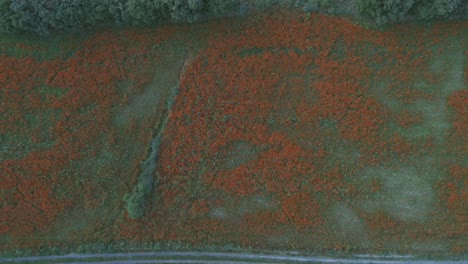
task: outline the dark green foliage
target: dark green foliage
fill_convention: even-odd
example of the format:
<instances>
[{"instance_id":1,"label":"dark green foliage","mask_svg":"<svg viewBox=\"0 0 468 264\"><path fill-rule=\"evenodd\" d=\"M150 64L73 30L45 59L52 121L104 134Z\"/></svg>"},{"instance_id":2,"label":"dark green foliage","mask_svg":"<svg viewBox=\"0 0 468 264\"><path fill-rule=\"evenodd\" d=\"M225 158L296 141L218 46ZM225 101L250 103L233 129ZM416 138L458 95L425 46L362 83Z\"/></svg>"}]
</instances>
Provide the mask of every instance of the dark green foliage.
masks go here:
<instances>
[{"instance_id":1,"label":"dark green foliage","mask_svg":"<svg viewBox=\"0 0 468 264\"><path fill-rule=\"evenodd\" d=\"M107 9L109 13L109 18L105 20L115 21L114 22L118 25L125 25L129 24L132 20L128 7L128 3L127 5L128 0L107 0L106 4L104 4L108 7Z\"/></svg>"},{"instance_id":2,"label":"dark green foliage","mask_svg":"<svg viewBox=\"0 0 468 264\"><path fill-rule=\"evenodd\" d=\"M170 21L193 22L203 18L219 17L239 12L243 0L0 0L0 32L34 32L43 35L59 32L77 31L86 28L91 28L98 24L115 24L119 26L136 25L154 25L160 22ZM462 0L356 0L358 9L361 15L374 19L379 24L397 22L406 17L415 17L421 19L444 18L468 18L468 1ZM322 0L296 0L296 6L302 6L307 11L320 10L334 13L333 10L338 10L342 7L349 9L348 1ZM256 0L247 3L256 8L263 8L288 6L293 1L279 0Z\"/></svg>"},{"instance_id":3,"label":"dark green foliage","mask_svg":"<svg viewBox=\"0 0 468 264\"><path fill-rule=\"evenodd\" d=\"M146 199L152 192L154 187L155 181L153 174L156 168L156 163L159 150L162 133L162 131L155 136L151 142L149 152L147 157L140 165L141 172L137 180L137 182L130 193L124 196L124 201L126 205L126 209L130 218L135 219L142 217L144 213L145 207Z\"/></svg>"},{"instance_id":4,"label":"dark green foliage","mask_svg":"<svg viewBox=\"0 0 468 264\"><path fill-rule=\"evenodd\" d=\"M147 197L152 193L154 186L155 181L152 174L156 166L156 162L157 152L159 149L159 145L155 146L152 146L151 152L148 158L143 163L141 166L142 171L138 178L137 182L134 186L130 193L126 194L124 197L125 206L129 217L133 219L137 219L143 216ZM152 148L157 146L157 149Z\"/></svg>"},{"instance_id":5,"label":"dark green foliage","mask_svg":"<svg viewBox=\"0 0 468 264\"><path fill-rule=\"evenodd\" d=\"M41 21L39 14L35 8L33 1L29 0L11 0L10 9L13 12L11 18L13 26L18 30L41 32L45 32L48 30L44 28L44 26ZM38 0L39 3L43 1Z\"/></svg>"},{"instance_id":6,"label":"dark green foliage","mask_svg":"<svg viewBox=\"0 0 468 264\"><path fill-rule=\"evenodd\" d=\"M53 31L66 31L88 27L95 25L97 21L102 20L106 7L102 5L99 5L99 1L87 0L49 0L45 1L31 0L36 5L35 7L36 11L39 15L41 23Z\"/></svg>"},{"instance_id":7,"label":"dark green foliage","mask_svg":"<svg viewBox=\"0 0 468 264\"><path fill-rule=\"evenodd\" d=\"M412 16L418 19L447 18L451 17L458 18L466 18L467 12L468 2L461 0L359 0L357 6L360 13L365 16L375 19L377 23L382 24L397 22L406 17Z\"/></svg>"},{"instance_id":8,"label":"dark green foliage","mask_svg":"<svg viewBox=\"0 0 468 264\"><path fill-rule=\"evenodd\" d=\"M208 13L213 16L217 17L222 16L229 13L235 12L239 10L240 4L240 2L235 0L210 0L212 1L207 1L206 8Z\"/></svg>"},{"instance_id":9,"label":"dark green foliage","mask_svg":"<svg viewBox=\"0 0 468 264\"><path fill-rule=\"evenodd\" d=\"M415 0L360 0L358 3L358 9L361 14L371 17L375 19L377 23L381 24L385 24L391 22L396 22L400 20L407 15L415 3Z\"/></svg>"},{"instance_id":10,"label":"dark green foliage","mask_svg":"<svg viewBox=\"0 0 468 264\"><path fill-rule=\"evenodd\" d=\"M452 14L461 14L463 10L463 4L466 8L468 2L463 3L463 0L419 0L417 5L415 11L421 19L425 19L438 18L436 17L442 18L450 16Z\"/></svg>"},{"instance_id":11,"label":"dark green foliage","mask_svg":"<svg viewBox=\"0 0 468 264\"><path fill-rule=\"evenodd\" d=\"M145 198L146 194L144 185L141 183L137 183L134 187L131 193L125 195L124 198L126 209L130 218L135 219L137 219L143 216L145 208Z\"/></svg>"},{"instance_id":12,"label":"dark green foliage","mask_svg":"<svg viewBox=\"0 0 468 264\"><path fill-rule=\"evenodd\" d=\"M318 7L321 8L328 8L333 7L331 6L335 3L333 1L329 0L309 0L309 4L311 2L315 2Z\"/></svg>"},{"instance_id":13,"label":"dark green foliage","mask_svg":"<svg viewBox=\"0 0 468 264\"><path fill-rule=\"evenodd\" d=\"M126 4L126 11L128 12L129 22L132 24L152 24L162 19L164 14L164 6L161 0L152 1L144 0L128 0Z\"/></svg>"},{"instance_id":14,"label":"dark green foliage","mask_svg":"<svg viewBox=\"0 0 468 264\"><path fill-rule=\"evenodd\" d=\"M11 0L0 0L0 32L6 32L11 33L16 32L16 29L14 25L12 20L14 13L10 8L11 2Z\"/></svg>"},{"instance_id":15,"label":"dark green foliage","mask_svg":"<svg viewBox=\"0 0 468 264\"><path fill-rule=\"evenodd\" d=\"M6 13L9 14L13 28L19 31L30 31L46 35L58 31L71 31L88 27L93 26L99 21L103 19L107 11L107 7L104 2L89 0L10 0L10 5L6 5L2 6L2 15Z\"/></svg>"},{"instance_id":16,"label":"dark green foliage","mask_svg":"<svg viewBox=\"0 0 468 264\"><path fill-rule=\"evenodd\" d=\"M116 24L121 26L132 25L151 25L163 21L179 21L192 22L204 17L218 17L237 10L241 0L0 0L0 32L33 32L45 35L57 32L63 32L74 31L92 27L99 23Z\"/></svg>"},{"instance_id":17,"label":"dark green foliage","mask_svg":"<svg viewBox=\"0 0 468 264\"><path fill-rule=\"evenodd\" d=\"M313 11L325 12L331 14L348 14L355 10L355 0L296 0L295 6L300 7L306 12L315 12Z\"/></svg>"},{"instance_id":18,"label":"dark green foliage","mask_svg":"<svg viewBox=\"0 0 468 264\"><path fill-rule=\"evenodd\" d=\"M179 21L189 21L191 22L199 19L205 3L201 0L163 0L169 12L171 19Z\"/></svg>"}]
</instances>

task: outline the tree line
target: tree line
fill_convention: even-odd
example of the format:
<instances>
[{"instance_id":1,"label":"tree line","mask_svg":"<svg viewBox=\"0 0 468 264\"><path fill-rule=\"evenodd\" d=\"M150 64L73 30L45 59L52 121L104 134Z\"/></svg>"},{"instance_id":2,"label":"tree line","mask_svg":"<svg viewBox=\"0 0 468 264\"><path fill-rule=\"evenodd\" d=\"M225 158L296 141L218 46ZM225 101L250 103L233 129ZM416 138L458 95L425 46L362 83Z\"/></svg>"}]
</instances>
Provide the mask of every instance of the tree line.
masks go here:
<instances>
[{"instance_id":1,"label":"tree line","mask_svg":"<svg viewBox=\"0 0 468 264\"><path fill-rule=\"evenodd\" d=\"M357 3L357 8L361 15L373 18L379 24L384 24L398 22L406 18L411 18L419 20L424 20L450 18L457 18L468 19L468 1L464 0L359 0Z\"/></svg>"},{"instance_id":2,"label":"tree line","mask_svg":"<svg viewBox=\"0 0 468 264\"><path fill-rule=\"evenodd\" d=\"M43 35L59 32L75 31L100 25L115 25L119 26L140 25L152 25L167 21L193 22L204 18L221 17L234 13L239 13L242 5L247 5L256 8L281 7L289 5L301 6L308 11L318 10L333 13L340 13L335 10L345 9L352 5L351 9L357 11L361 16L373 19L376 23L381 24L395 23L407 18L428 20L436 18L468 18L468 1L463 0L315 0L178 0L0 0L0 32L16 33L21 32L33 32Z\"/></svg>"},{"instance_id":3,"label":"tree line","mask_svg":"<svg viewBox=\"0 0 468 264\"><path fill-rule=\"evenodd\" d=\"M240 0L0 0L0 31L9 33L28 32L34 32L43 35L48 35L52 33L74 31L93 27L99 24L107 24L123 26L134 25L149 25L167 21L175 21L192 22L204 17L220 17L237 10L240 4Z\"/></svg>"}]
</instances>

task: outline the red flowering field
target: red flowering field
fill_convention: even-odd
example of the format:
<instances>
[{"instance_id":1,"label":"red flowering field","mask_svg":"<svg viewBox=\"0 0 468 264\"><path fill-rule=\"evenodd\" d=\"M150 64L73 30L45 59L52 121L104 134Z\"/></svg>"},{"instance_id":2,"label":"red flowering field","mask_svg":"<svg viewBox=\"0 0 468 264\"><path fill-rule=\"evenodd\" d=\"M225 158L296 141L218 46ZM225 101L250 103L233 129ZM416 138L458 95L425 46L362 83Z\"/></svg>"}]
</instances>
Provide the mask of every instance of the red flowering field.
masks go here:
<instances>
[{"instance_id":1,"label":"red flowering field","mask_svg":"<svg viewBox=\"0 0 468 264\"><path fill-rule=\"evenodd\" d=\"M383 31L366 29L344 18L289 12L275 12L187 26L168 26L157 29L134 29L100 32L81 37L69 37L51 41L10 39L0 40L0 133L1 139L0 174L0 250L52 247L71 247L98 242L111 244L179 241L195 247L202 245L237 245L242 248L313 252L445 255L458 255L466 251L468 183L466 158L468 147L468 75L467 22L455 22L430 25L398 25ZM151 140L165 114L167 118L156 162L153 191L147 200L143 217L133 220L126 212L123 198L134 186ZM179 87L172 109L164 109L174 85Z\"/></svg>"}]
</instances>

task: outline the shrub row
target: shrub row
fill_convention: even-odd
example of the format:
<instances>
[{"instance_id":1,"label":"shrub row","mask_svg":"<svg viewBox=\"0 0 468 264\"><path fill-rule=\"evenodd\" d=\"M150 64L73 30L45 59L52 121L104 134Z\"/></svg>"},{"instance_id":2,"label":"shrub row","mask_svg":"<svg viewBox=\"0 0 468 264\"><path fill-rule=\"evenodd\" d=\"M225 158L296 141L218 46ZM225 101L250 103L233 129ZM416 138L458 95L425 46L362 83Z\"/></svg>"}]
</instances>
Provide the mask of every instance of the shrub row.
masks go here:
<instances>
[{"instance_id":1,"label":"shrub row","mask_svg":"<svg viewBox=\"0 0 468 264\"><path fill-rule=\"evenodd\" d=\"M397 22L408 17L425 20L436 18L467 18L468 14L468 1L460 0L358 0L357 7L360 14L374 19L379 24L384 24Z\"/></svg>"},{"instance_id":2,"label":"shrub row","mask_svg":"<svg viewBox=\"0 0 468 264\"><path fill-rule=\"evenodd\" d=\"M99 24L138 25L153 24L164 21L181 21L192 22L204 17L219 17L238 10L240 4L240 0L0 0L0 32L14 33L19 32L33 32L46 35L56 32L76 31L85 28L89 28Z\"/></svg>"},{"instance_id":3,"label":"shrub row","mask_svg":"<svg viewBox=\"0 0 468 264\"><path fill-rule=\"evenodd\" d=\"M69 32L92 27L98 24L108 24L121 26L132 25L150 25L165 21L174 21L193 22L202 18L217 17L240 11L241 3L247 3L254 8L282 7L292 4L293 0L254 0L250 1L234 0L0 0L0 32L33 32L46 35L56 32ZM295 0L295 6L301 6L307 11L320 10L335 13L339 10L356 10L361 16L373 19L379 24L393 23L408 17L419 19L448 18L468 18L468 1L460 0L355 0L351 1L335 0Z\"/></svg>"},{"instance_id":4,"label":"shrub row","mask_svg":"<svg viewBox=\"0 0 468 264\"><path fill-rule=\"evenodd\" d=\"M346 13L372 19L379 25L398 22L404 19L423 20L447 18L468 18L468 1L464 0L296 0L295 5L303 7L304 11L323 11L334 14L339 13Z\"/></svg>"}]
</instances>

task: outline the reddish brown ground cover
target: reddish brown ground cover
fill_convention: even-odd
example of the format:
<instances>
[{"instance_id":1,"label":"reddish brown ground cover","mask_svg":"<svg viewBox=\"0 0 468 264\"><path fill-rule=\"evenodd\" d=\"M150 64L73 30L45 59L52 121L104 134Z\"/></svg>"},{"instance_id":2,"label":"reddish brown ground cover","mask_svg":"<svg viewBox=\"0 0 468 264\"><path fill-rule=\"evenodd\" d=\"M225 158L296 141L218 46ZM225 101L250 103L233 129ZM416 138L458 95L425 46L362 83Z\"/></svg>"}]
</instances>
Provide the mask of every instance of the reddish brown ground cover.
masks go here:
<instances>
[{"instance_id":1,"label":"reddish brown ground cover","mask_svg":"<svg viewBox=\"0 0 468 264\"><path fill-rule=\"evenodd\" d=\"M54 224L54 220L65 210L77 205L92 206L94 196L99 195L92 177L85 182L78 179L87 172L81 171L70 172L74 165L97 157L103 134L110 136L106 139L111 143L115 140L111 125L111 116L115 107L125 103L126 98L124 94L119 94L118 85L120 81L130 81L134 84L129 88L140 89L152 80L154 73L154 65L158 60L158 55L150 48L170 36L170 32L161 29L160 34L147 35L149 31L112 33L108 32L96 34L76 46L72 56L42 61L29 57L17 58L4 54L0 55L1 114L0 127L2 134L19 135L16 142L9 142L13 147L7 155L12 157L1 162L0 182L2 205L0 209L0 234L6 234L28 245L27 235L37 231L50 229ZM107 172L99 172L96 177L105 177ZM56 91L54 95L43 91L48 89ZM21 145L31 146L21 152ZM46 147L41 147L41 143L49 142ZM126 94L131 94L136 91L128 90ZM59 189L65 191L58 193ZM80 203L85 198L84 204ZM34 123L31 119L37 119Z\"/></svg>"},{"instance_id":2,"label":"reddish brown ground cover","mask_svg":"<svg viewBox=\"0 0 468 264\"><path fill-rule=\"evenodd\" d=\"M238 27L218 26L214 34L209 34L207 46L199 52L187 66L181 78L179 92L164 134L155 175L158 179L151 205L142 219L132 221L124 214L111 222L102 221L99 233L93 233L95 226L75 235L87 234L87 241L182 241L195 244L233 243L264 248L336 250L341 251L352 249L363 252L387 252L391 251L431 253L435 250L417 246L419 242L442 241L442 251L461 252L465 246L462 237L466 235L467 166L462 163L468 147L467 115L468 95L462 84L447 95L442 95L436 90L418 88L418 81L423 80L430 86L444 86L450 77L447 71L431 70L432 61L447 45L441 38L454 38L466 33L467 23L444 24L427 29L405 25L383 32L367 30L344 19L315 14L277 13L250 17ZM71 163L97 156L102 135L111 135L107 140L112 144L123 132L116 131L111 122L115 107L126 104L129 98L118 91L118 82L132 80L133 94L150 81L158 55L151 48L171 36L171 27L156 31L99 33L84 41L71 57L45 61L1 55L0 84L2 96L0 129L2 133L22 133L32 137L32 143L51 139L50 148L36 148L25 155L2 161L0 180L2 204L0 208L0 233L13 237L26 237L38 230L48 230L61 213L81 206L98 207L105 190L94 196L97 187L91 182L82 183L65 175ZM383 205L373 211L361 205L370 198L388 194L391 183L379 175L363 176L369 168L377 167L398 173L412 166L420 174L427 159L436 159L434 170L443 173L430 181L435 197L427 216L400 216ZM442 140L424 111L415 111L413 106L423 101L434 105L443 104L451 125ZM58 109L57 113L46 117L52 125L24 130L26 114L41 109ZM37 89L40 85L65 90L61 96L41 95ZM431 131L415 138L409 131L419 127ZM66 186L67 196L61 197L54 193L57 186ZM466 51L464 52L464 85L467 81ZM135 123L126 133L134 133L141 127ZM141 142L148 141L149 134L142 133ZM96 178L104 177L107 171L96 173ZM87 202L77 203L84 194ZM129 184L135 178L128 176Z\"/></svg>"}]
</instances>

